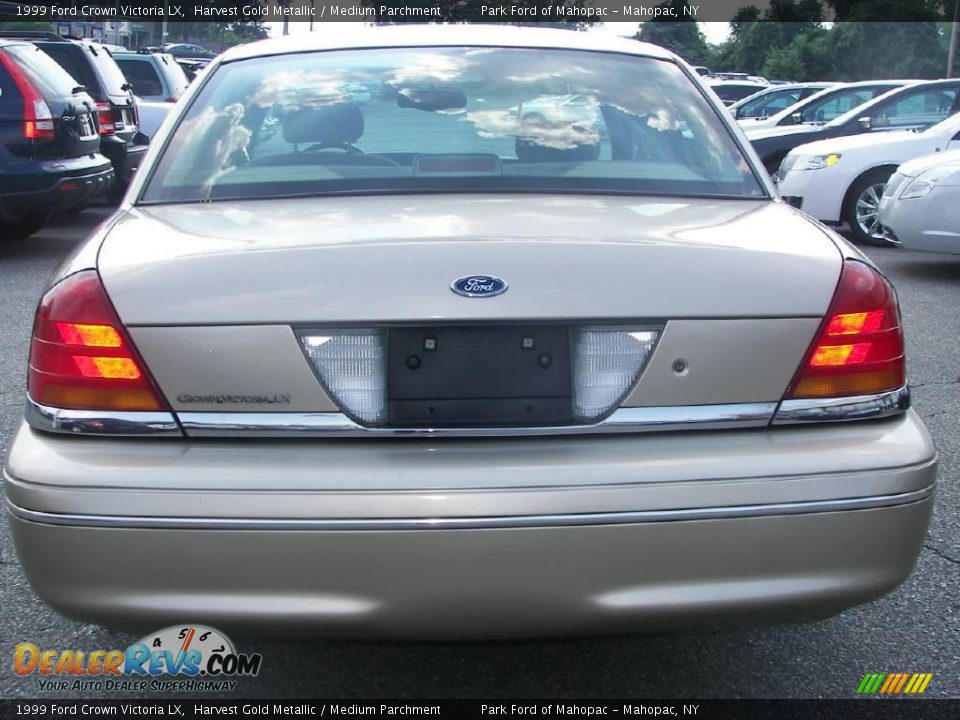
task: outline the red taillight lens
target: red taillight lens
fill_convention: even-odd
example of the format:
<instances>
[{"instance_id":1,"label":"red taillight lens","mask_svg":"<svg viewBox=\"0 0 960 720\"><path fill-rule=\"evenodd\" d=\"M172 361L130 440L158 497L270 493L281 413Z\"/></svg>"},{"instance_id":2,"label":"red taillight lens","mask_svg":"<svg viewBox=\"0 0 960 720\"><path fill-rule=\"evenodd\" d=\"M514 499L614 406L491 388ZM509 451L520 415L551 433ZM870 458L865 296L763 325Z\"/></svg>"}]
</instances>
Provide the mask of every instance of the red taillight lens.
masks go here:
<instances>
[{"instance_id":1,"label":"red taillight lens","mask_svg":"<svg viewBox=\"0 0 960 720\"><path fill-rule=\"evenodd\" d=\"M28 385L30 397L38 404L67 409L131 411L149 411L168 410L167 405L151 378L111 304L96 272L88 270L70 276L48 291L42 300L36 318L31 349Z\"/></svg>"},{"instance_id":2,"label":"red taillight lens","mask_svg":"<svg viewBox=\"0 0 960 720\"><path fill-rule=\"evenodd\" d=\"M99 130L101 135L110 135L116 132L112 105L108 102L97 102L96 105Z\"/></svg>"},{"instance_id":3,"label":"red taillight lens","mask_svg":"<svg viewBox=\"0 0 960 720\"><path fill-rule=\"evenodd\" d=\"M55 135L55 129L52 114L45 100L26 74L14 60L4 52L0 50L0 64L7 70L23 99L23 137L27 140L38 140L53 139Z\"/></svg>"},{"instance_id":4,"label":"red taillight lens","mask_svg":"<svg viewBox=\"0 0 960 720\"><path fill-rule=\"evenodd\" d=\"M826 317L792 384L786 398L792 399L838 397L880 393L898 389L905 384L904 346L899 311L893 289L881 274L862 262L847 260L844 264L839 283Z\"/></svg>"}]
</instances>

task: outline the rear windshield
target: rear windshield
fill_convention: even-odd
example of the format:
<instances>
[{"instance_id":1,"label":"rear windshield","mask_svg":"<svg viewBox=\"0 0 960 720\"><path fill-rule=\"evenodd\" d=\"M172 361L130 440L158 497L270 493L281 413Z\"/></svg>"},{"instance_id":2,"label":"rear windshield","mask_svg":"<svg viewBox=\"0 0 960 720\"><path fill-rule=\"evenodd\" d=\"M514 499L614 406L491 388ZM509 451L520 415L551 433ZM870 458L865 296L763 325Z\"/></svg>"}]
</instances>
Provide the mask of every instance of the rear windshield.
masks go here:
<instances>
[{"instance_id":1,"label":"rear windshield","mask_svg":"<svg viewBox=\"0 0 960 720\"><path fill-rule=\"evenodd\" d=\"M63 99L71 96L73 90L81 83L76 80L45 52L35 45L6 45L3 51L15 58L32 83L45 98Z\"/></svg>"},{"instance_id":2,"label":"rear windshield","mask_svg":"<svg viewBox=\"0 0 960 720\"><path fill-rule=\"evenodd\" d=\"M128 82L119 67L105 48L86 44L85 49L97 70L106 91L111 96L127 95L127 91L123 88Z\"/></svg>"},{"instance_id":3,"label":"rear windshield","mask_svg":"<svg viewBox=\"0 0 960 720\"><path fill-rule=\"evenodd\" d=\"M182 67L178 64L173 56L168 54L157 56L160 68L165 75L170 88L172 97L177 100L185 91L189 83L188 79Z\"/></svg>"},{"instance_id":4,"label":"rear windshield","mask_svg":"<svg viewBox=\"0 0 960 720\"><path fill-rule=\"evenodd\" d=\"M133 87L134 94L141 97L155 97L163 95L164 91L162 82L153 65L149 60L130 60L117 57L115 60L127 79Z\"/></svg>"},{"instance_id":5,"label":"rear windshield","mask_svg":"<svg viewBox=\"0 0 960 720\"><path fill-rule=\"evenodd\" d=\"M712 86L714 91L721 100L728 102L738 101L760 92L764 88L756 85L729 85L724 85Z\"/></svg>"},{"instance_id":6,"label":"rear windshield","mask_svg":"<svg viewBox=\"0 0 960 720\"><path fill-rule=\"evenodd\" d=\"M140 200L158 202L237 198L268 198L311 194L452 191L604 192L741 197L764 196L764 191L716 111L675 64L663 60L605 53L505 48L428 48L338 51L259 58L225 64L216 70L177 127Z\"/></svg>"}]
</instances>

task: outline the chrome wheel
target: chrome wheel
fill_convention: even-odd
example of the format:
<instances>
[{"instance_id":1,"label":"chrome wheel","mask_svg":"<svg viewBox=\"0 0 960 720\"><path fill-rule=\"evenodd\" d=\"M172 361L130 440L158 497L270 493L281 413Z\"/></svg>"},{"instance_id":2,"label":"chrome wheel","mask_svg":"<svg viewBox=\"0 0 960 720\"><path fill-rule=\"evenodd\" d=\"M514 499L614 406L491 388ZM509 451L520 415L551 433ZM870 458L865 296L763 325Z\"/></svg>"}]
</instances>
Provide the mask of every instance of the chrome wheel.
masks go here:
<instances>
[{"instance_id":1,"label":"chrome wheel","mask_svg":"<svg viewBox=\"0 0 960 720\"><path fill-rule=\"evenodd\" d=\"M865 187L857 199L855 210L856 221L860 231L865 235L873 239L880 240L885 240L884 228L879 223L878 211L881 197L885 186L885 182L871 184Z\"/></svg>"}]
</instances>

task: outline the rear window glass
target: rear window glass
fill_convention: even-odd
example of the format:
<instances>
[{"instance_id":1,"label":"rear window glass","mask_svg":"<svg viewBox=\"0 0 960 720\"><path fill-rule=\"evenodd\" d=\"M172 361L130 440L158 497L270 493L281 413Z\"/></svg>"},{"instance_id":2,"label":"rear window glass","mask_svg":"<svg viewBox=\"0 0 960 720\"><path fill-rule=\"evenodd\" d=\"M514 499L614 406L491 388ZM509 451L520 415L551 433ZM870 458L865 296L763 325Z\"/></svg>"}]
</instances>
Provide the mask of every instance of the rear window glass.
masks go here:
<instances>
[{"instance_id":1,"label":"rear window glass","mask_svg":"<svg viewBox=\"0 0 960 720\"><path fill-rule=\"evenodd\" d=\"M126 95L127 91L123 88L128 82L119 67L105 48L86 45L86 52L93 62L108 94L113 96Z\"/></svg>"},{"instance_id":2,"label":"rear window glass","mask_svg":"<svg viewBox=\"0 0 960 720\"><path fill-rule=\"evenodd\" d=\"M130 60L116 57L116 62L133 88L134 94L141 97L158 97L164 94L163 84L152 63L148 60Z\"/></svg>"},{"instance_id":3,"label":"rear window glass","mask_svg":"<svg viewBox=\"0 0 960 720\"><path fill-rule=\"evenodd\" d=\"M722 101L731 102L746 98L763 90L763 88L755 85L721 85L717 86L713 86L713 90Z\"/></svg>"},{"instance_id":4,"label":"rear window glass","mask_svg":"<svg viewBox=\"0 0 960 720\"><path fill-rule=\"evenodd\" d=\"M4 48L4 52L16 59L32 83L43 96L51 98L63 98L70 97L74 88L83 83L75 79L44 51L34 45L9 45Z\"/></svg>"},{"instance_id":5,"label":"rear window glass","mask_svg":"<svg viewBox=\"0 0 960 720\"><path fill-rule=\"evenodd\" d=\"M178 99L186 90L189 84L189 81L182 67L178 64L173 56L169 55L160 55L158 57L160 64L159 66L167 79L173 99Z\"/></svg>"},{"instance_id":6,"label":"rear window glass","mask_svg":"<svg viewBox=\"0 0 960 720\"><path fill-rule=\"evenodd\" d=\"M761 196L765 194L719 115L675 63L656 59L605 53L505 48L422 48L356 50L255 58L219 66L176 129L140 199L158 202L251 197L264 198L326 193L463 191L608 192L668 195Z\"/></svg>"}]
</instances>

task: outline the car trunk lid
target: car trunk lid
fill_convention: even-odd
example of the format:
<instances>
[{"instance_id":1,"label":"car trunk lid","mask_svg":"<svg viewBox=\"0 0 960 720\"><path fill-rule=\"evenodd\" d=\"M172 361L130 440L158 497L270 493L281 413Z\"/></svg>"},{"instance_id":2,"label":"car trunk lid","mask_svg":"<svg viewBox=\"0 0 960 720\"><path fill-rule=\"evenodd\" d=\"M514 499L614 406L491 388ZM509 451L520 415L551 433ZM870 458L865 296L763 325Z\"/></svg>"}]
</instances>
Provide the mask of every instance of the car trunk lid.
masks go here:
<instances>
[{"instance_id":1,"label":"car trunk lid","mask_svg":"<svg viewBox=\"0 0 960 720\"><path fill-rule=\"evenodd\" d=\"M397 196L330 198L145 206L133 209L117 222L101 249L99 264L106 286L124 321L131 325L349 323L547 319L819 317L825 312L840 271L840 252L826 234L816 231L807 219L778 203L754 200L471 195ZM510 284L508 292L475 300L451 292L452 281L473 274L490 274Z\"/></svg>"},{"instance_id":2,"label":"car trunk lid","mask_svg":"<svg viewBox=\"0 0 960 720\"><path fill-rule=\"evenodd\" d=\"M139 207L121 217L102 245L98 265L109 296L173 409L189 424L198 412L344 412L357 423L405 428L429 427L550 426L594 423L621 404L634 407L776 403L783 395L827 309L840 272L841 255L831 239L801 215L774 201L554 196L390 196ZM456 293L479 275L500 294L475 297Z\"/></svg>"}]
</instances>

